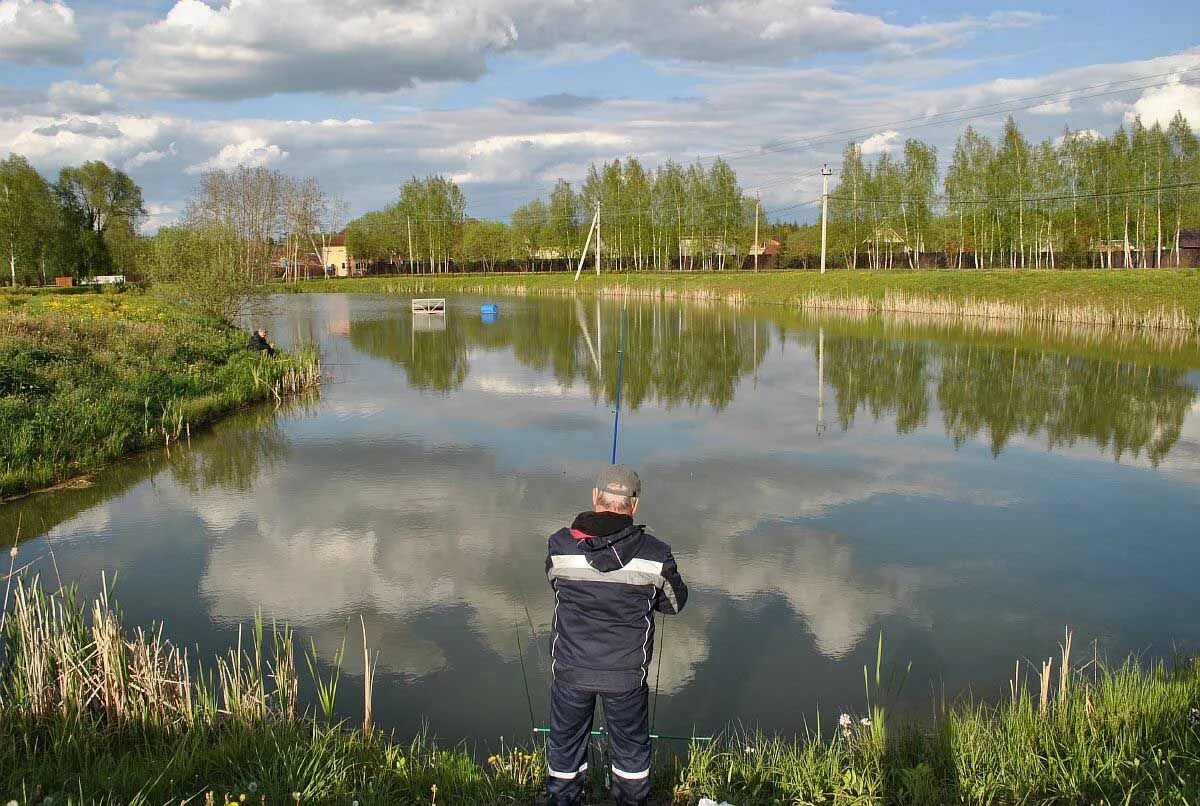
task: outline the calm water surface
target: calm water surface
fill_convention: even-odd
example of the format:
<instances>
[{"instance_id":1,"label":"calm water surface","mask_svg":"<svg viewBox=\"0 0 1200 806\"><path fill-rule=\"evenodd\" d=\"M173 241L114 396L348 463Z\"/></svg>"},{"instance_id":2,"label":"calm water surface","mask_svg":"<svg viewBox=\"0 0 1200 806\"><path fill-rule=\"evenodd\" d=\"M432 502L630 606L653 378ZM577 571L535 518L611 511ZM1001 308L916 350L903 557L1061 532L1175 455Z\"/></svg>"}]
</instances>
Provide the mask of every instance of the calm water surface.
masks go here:
<instances>
[{"instance_id":1,"label":"calm water surface","mask_svg":"<svg viewBox=\"0 0 1200 806\"><path fill-rule=\"evenodd\" d=\"M913 666L897 706L927 714L934 692L1000 695L1017 658L1042 659L1054 651L1066 624L1111 655L1200 650L1200 501L1200 351L1195 342L1158 347L1088 334L1014 334L931 325L805 319L785 312L629 303L620 458L641 470L646 491L640 518L672 544L693 593L685 614L666 625L658 725L663 732L709 731L735 720L793 732L816 714L863 708L862 666L873 663L880 632L891 664ZM413 319L406 298L328 295L283 297L272 336L284 344L319 340L334 379L311 404L241 414L182 448L137 457L98 474L92 487L38 495L0 509L4 535L22 521L25 560L55 554L61 574L93 593L107 573L129 624L163 621L168 636L212 652L229 647L256 612L291 624L328 659L361 615L381 656L375 711L383 724L412 735L424 719L447 738L512 736L529 729L515 633L521 635L536 714L547 712L543 678L552 601L542 573L546 536L588 505L592 478L610 451L621 307L617 302L501 299L498 320L482 322L477 298L453 298L445 321ZM360 652L349 652L343 705L355 714L362 670ZM525 601L539 640L530 642Z\"/></svg>"}]
</instances>

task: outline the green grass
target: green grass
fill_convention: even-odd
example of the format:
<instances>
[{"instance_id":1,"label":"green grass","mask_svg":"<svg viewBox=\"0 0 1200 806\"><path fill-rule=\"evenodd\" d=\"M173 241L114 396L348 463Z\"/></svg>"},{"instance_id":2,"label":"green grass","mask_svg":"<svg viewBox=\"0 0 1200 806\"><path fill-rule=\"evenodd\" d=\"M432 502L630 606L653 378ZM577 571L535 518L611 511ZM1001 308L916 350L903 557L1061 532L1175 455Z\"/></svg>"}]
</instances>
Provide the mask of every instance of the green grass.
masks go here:
<instances>
[{"instance_id":1,"label":"green grass","mask_svg":"<svg viewBox=\"0 0 1200 806\"><path fill-rule=\"evenodd\" d=\"M0 294L0 497L23 493L71 478L128 453L184 438L188 433L241 406L272 397L281 382L315 366L316 354L307 350L271 359L246 350L246 334L190 313L163 299L135 292L96 294L29 294L6 292Z\"/></svg>"},{"instance_id":2,"label":"green grass","mask_svg":"<svg viewBox=\"0 0 1200 806\"><path fill-rule=\"evenodd\" d=\"M6 592L4 653L0 665L0 801L133 804L236 802L266 803L455 804L537 803L542 798L544 747L534 741L502 746L485 760L465 745L445 746L418 729L414 740L401 740L373 729L368 698L361 724L334 721L341 659L321 665L312 650L299 665L291 631L256 622L238 649L216 659L188 658L155 630L126 631L106 595L91 603L77 602L70 592L49 593L18 578ZM897 677L885 674L881 637L874 675L864 669L863 712L811 730L798 726L797 739L731 731L711 743L694 743L683 755L659 756L654 783L657 803L694 804L703 796L739 804L1132 804L1195 803L1200 797L1200 662L1182 658L1172 666L1128 661L1114 668L1095 657L1072 663L1069 637L1050 665L1019 676L1002 703L983 704L967 700L941 708L929 724L900 723L888 715ZM306 669L305 689L318 691L316 710L301 711L297 695Z\"/></svg>"},{"instance_id":3,"label":"green grass","mask_svg":"<svg viewBox=\"0 0 1200 806\"><path fill-rule=\"evenodd\" d=\"M585 272L577 285L570 274L453 275L304 281L276 286L280 292L315 292L328 291L441 294L469 293L597 293L620 285L638 293L666 293L673 296L736 300L750 303L799 304L815 295L827 298L868 300L879 304L889 295L900 295L914 301L967 303L1004 302L1032 312L1046 310L1096 308L1143 317L1176 311L1194 322L1200 319L1200 270L947 271L924 271L832 271L824 275L811 271L746 273L606 273L599 277Z\"/></svg>"}]
</instances>

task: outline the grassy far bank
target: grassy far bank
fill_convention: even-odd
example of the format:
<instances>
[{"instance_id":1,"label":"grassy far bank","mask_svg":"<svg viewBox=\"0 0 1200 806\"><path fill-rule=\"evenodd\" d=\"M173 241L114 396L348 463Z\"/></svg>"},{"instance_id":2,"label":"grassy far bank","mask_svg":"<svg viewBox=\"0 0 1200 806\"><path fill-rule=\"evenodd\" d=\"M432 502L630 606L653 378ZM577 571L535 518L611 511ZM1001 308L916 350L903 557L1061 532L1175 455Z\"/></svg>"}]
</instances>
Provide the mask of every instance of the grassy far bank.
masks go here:
<instances>
[{"instance_id":1,"label":"grassy far bank","mask_svg":"<svg viewBox=\"0 0 1200 806\"><path fill-rule=\"evenodd\" d=\"M214 660L189 658L154 629L126 631L107 595L86 603L17 578L7 599L4 654L0 672L0 799L29 803L197 804L243 800L250 803L481 804L540 802L544 769L544 749L532 740L498 748L484 761L466 747L447 747L424 735L402 742L373 728L368 693L361 723L334 722L340 666L323 666L286 630L255 622L242 647ZM863 712L794 739L730 732L712 744L695 744L682 756L659 757L655 782L657 803L694 804L703 796L744 804L809 803L884 804L999 803L1194 803L1200 796L1200 662L1185 659L1170 667L1129 662L1115 669L1091 657L1084 665L1071 656L1069 638L1046 669L1024 671L1009 697L994 706L964 701L944 708L930 725L895 724L888 716L884 664L868 675ZM318 707L308 712L297 702L299 690L315 690Z\"/></svg>"},{"instance_id":2,"label":"grassy far bank","mask_svg":"<svg viewBox=\"0 0 1200 806\"><path fill-rule=\"evenodd\" d=\"M271 398L285 388L315 381L316 354L309 351L269 358L246 350L246 334L154 296L131 292L85 295L0 293L0 497L15 495L65 480L131 452L185 438L188 433L245 404Z\"/></svg>"},{"instance_id":3,"label":"grassy far bank","mask_svg":"<svg viewBox=\"0 0 1200 806\"><path fill-rule=\"evenodd\" d=\"M612 293L619 287L641 295L725 300L748 303L886 309L912 307L915 311L1038 318L1074 316L1076 321L1137 326L1183 326L1194 330L1200 327L1200 270L931 271L836 271L821 275L817 272L625 273L583 274L576 284L571 274L437 275L301 281L274 285L279 292L319 292L324 291L437 294L470 293Z\"/></svg>"}]
</instances>

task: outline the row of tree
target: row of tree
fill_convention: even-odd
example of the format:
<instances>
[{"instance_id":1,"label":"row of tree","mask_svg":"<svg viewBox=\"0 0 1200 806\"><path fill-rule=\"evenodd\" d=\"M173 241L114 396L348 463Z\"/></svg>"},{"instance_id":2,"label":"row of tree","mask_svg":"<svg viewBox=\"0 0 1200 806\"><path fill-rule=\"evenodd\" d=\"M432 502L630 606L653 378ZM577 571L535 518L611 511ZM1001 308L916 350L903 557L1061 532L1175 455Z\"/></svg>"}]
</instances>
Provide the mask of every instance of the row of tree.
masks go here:
<instances>
[{"instance_id":1,"label":"row of tree","mask_svg":"<svg viewBox=\"0 0 1200 806\"><path fill-rule=\"evenodd\" d=\"M410 180L402 187L399 199L382 210L369 213L350 223L347 242L356 259L407 266L411 271L448 271L455 261L490 269L519 261L535 269L568 266L581 257L599 210L599 234L591 242L606 263L618 269L728 268L733 257L746 254L754 240L755 200L742 192L733 168L720 159L708 167L698 164L685 167L671 161L650 172L634 157L592 167L578 190L565 180L558 180L547 200L538 198L516 209L507 223L466 218L466 199L455 183L441 176Z\"/></svg>"},{"instance_id":2,"label":"row of tree","mask_svg":"<svg viewBox=\"0 0 1200 806\"><path fill-rule=\"evenodd\" d=\"M995 142L970 127L958 139L948 161L941 163L936 147L911 138L897 154L885 151L868 160L858 142L845 147L839 179L830 196L829 248L834 260L848 267L889 268L940 265L959 267L1179 266L1183 230L1200 226L1200 141L1181 113L1167 126L1144 126L1139 119L1106 138L1090 131L1072 132L1034 144L1010 117ZM602 261L616 269L722 269L745 264L744 258L772 237L783 244L784 261L796 266L812 264L820 249L819 226L763 221L757 199L744 192L733 169L725 161L685 166L670 161L651 171L633 157L592 167L579 189L560 179L547 199L536 199L516 209L507 223L467 218L463 193L452 181L440 176L409 180L396 203L351 222L349 244L354 257L418 271L448 271L455 262L487 270L519 262L530 268L565 268L579 260L599 209Z\"/></svg>"},{"instance_id":3,"label":"row of tree","mask_svg":"<svg viewBox=\"0 0 1200 806\"><path fill-rule=\"evenodd\" d=\"M131 272L137 264L138 230L145 214L141 189L126 174L98 161L63 167L54 183L47 181L25 158L14 154L0 161L0 244L9 281L14 285L50 282L56 276L88 277Z\"/></svg>"},{"instance_id":4,"label":"row of tree","mask_svg":"<svg viewBox=\"0 0 1200 806\"><path fill-rule=\"evenodd\" d=\"M1065 131L1061 137L1031 144L1010 117L995 143L970 127L958 138L943 172L934 147L909 139L898 157L885 152L868 165L858 144L846 146L839 181L830 198L829 244L845 265L874 268L922 265L922 253L935 252L944 264L959 267L1156 266L1179 265L1182 230L1200 225L1200 140L1180 113L1168 126L1144 126L1139 119L1106 138L1092 132ZM791 251L814 250L812 232Z\"/></svg>"}]
</instances>

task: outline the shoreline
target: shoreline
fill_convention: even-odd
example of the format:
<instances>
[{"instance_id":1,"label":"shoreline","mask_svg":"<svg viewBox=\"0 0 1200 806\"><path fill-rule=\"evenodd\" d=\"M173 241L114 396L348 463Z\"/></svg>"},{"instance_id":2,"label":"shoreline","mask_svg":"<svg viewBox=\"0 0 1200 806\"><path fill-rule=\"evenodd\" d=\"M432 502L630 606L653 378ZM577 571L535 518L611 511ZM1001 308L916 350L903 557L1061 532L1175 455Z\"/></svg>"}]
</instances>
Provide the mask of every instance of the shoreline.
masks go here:
<instances>
[{"instance_id":1,"label":"shoreline","mask_svg":"<svg viewBox=\"0 0 1200 806\"><path fill-rule=\"evenodd\" d=\"M1085 324L1113 329L1200 333L1200 271L1187 269L1087 270L1021 270L837 271L822 275L811 271L655 273L643 272L584 274L576 284L571 273L401 275L273 283L270 288L275 293L505 293L515 295L575 295L722 302L733 305L759 304L816 310L909 314L1067 324Z\"/></svg>"}]
</instances>

